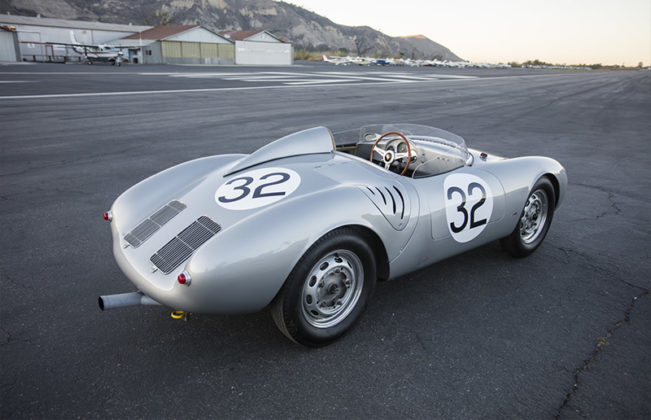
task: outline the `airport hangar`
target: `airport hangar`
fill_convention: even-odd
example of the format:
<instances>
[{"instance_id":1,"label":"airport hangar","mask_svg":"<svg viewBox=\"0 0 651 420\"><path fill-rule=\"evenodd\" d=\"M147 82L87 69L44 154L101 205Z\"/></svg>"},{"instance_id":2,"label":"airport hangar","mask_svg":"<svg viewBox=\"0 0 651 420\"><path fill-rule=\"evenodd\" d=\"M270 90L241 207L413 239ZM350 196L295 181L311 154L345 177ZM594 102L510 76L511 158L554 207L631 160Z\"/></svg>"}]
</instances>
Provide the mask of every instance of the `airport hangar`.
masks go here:
<instances>
[{"instance_id":1,"label":"airport hangar","mask_svg":"<svg viewBox=\"0 0 651 420\"><path fill-rule=\"evenodd\" d=\"M235 50L233 42L213 32L198 25L168 25L159 26L118 39L111 42L114 46L128 49L130 57L135 53L142 53L141 57L138 62L146 64L235 64Z\"/></svg>"},{"instance_id":2,"label":"airport hangar","mask_svg":"<svg viewBox=\"0 0 651 420\"><path fill-rule=\"evenodd\" d=\"M293 64L293 48L291 44L286 42L269 32L264 30L236 31L231 30L229 31L222 31L218 33L235 43L236 55L235 53L236 64L245 65L279 65L277 64L289 65Z\"/></svg>"},{"instance_id":3,"label":"airport hangar","mask_svg":"<svg viewBox=\"0 0 651 420\"><path fill-rule=\"evenodd\" d=\"M117 46L123 50L125 59L132 63L157 64L161 63L178 64L237 64L260 65L286 65L293 64L293 50L292 45L263 30L251 31L224 31L229 35L220 35L198 25L170 25L157 27L106 23L9 15L0 15L0 24L16 30L20 51L16 61L75 62L81 62L83 57L68 46L60 44L71 44L71 31L81 44L92 45L104 44ZM9 37L0 38L1 48L10 48Z\"/></svg>"},{"instance_id":4,"label":"airport hangar","mask_svg":"<svg viewBox=\"0 0 651 420\"><path fill-rule=\"evenodd\" d=\"M70 61L81 61L82 57L67 47L58 44L68 44L72 43L70 31L72 31L80 43L90 45L106 44L113 40L138 32L150 29L152 26L140 26L57 19L8 15L2 14L0 18L0 25L14 27L18 36L20 54L17 61L59 61L57 57L68 57Z\"/></svg>"}]
</instances>

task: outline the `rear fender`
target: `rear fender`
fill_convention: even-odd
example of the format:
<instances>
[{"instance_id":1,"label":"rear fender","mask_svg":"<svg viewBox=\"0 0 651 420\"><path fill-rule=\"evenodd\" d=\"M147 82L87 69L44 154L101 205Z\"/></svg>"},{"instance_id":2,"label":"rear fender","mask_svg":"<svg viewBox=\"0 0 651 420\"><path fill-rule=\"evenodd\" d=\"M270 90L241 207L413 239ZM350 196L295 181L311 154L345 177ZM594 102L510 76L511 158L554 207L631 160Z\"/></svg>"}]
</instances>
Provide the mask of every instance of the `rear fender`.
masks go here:
<instances>
[{"instance_id":1,"label":"rear fender","mask_svg":"<svg viewBox=\"0 0 651 420\"><path fill-rule=\"evenodd\" d=\"M282 205L271 206L222 231L196 252L186 265L186 269L192 276L192 285L183 291L192 310L199 312L226 313L243 313L259 310L268 305L280 289L296 263L315 241L330 231L342 226L353 225L362 226L376 233L384 243L388 253L395 252L396 244L400 242L397 238L388 242L390 233L397 233L367 197L357 187L336 187L331 189L283 201ZM394 247L387 247L387 243Z\"/></svg>"}]
</instances>

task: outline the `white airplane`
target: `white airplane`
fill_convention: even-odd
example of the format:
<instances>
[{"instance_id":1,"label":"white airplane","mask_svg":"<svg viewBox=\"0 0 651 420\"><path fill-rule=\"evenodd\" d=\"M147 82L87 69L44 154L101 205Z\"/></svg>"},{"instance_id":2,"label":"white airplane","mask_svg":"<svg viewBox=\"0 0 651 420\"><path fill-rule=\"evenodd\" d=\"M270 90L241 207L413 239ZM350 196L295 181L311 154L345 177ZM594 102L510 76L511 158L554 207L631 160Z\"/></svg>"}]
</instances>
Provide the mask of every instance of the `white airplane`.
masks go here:
<instances>
[{"instance_id":1,"label":"white airplane","mask_svg":"<svg viewBox=\"0 0 651 420\"><path fill-rule=\"evenodd\" d=\"M405 60L405 64L411 67L421 67L423 63L423 60L417 59L409 59L409 58Z\"/></svg>"},{"instance_id":2,"label":"white airplane","mask_svg":"<svg viewBox=\"0 0 651 420\"><path fill-rule=\"evenodd\" d=\"M510 68L510 65L501 63L497 64L463 61L464 60L456 61L442 60L435 58L431 60L403 58L388 58L354 57L348 56L344 57L336 56L329 56L323 55L323 61L337 65L383 65L419 67L423 66L442 67L462 69L467 68Z\"/></svg>"},{"instance_id":3,"label":"white airplane","mask_svg":"<svg viewBox=\"0 0 651 420\"><path fill-rule=\"evenodd\" d=\"M355 64L360 65L368 66L372 64L374 64L375 60L370 57L366 56L368 57L356 57L353 59L355 62Z\"/></svg>"},{"instance_id":4,"label":"white airplane","mask_svg":"<svg viewBox=\"0 0 651 420\"><path fill-rule=\"evenodd\" d=\"M445 60L442 64L446 67L457 68L461 68L472 67L471 63L464 61L449 61Z\"/></svg>"},{"instance_id":5,"label":"white airplane","mask_svg":"<svg viewBox=\"0 0 651 420\"><path fill-rule=\"evenodd\" d=\"M435 58L431 60L424 60L423 62L423 66L429 66L440 67L445 66L445 63Z\"/></svg>"},{"instance_id":6,"label":"white airplane","mask_svg":"<svg viewBox=\"0 0 651 420\"><path fill-rule=\"evenodd\" d=\"M86 63L91 64L94 62L108 62L112 64L120 66L123 61L123 52L111 46L102 44L98 45L84 45L78 42L73 31L70 31L70 35L72 44L71 45L74 51L84 56Z\"/></svg>"},{"instance_id":7,"label":"white airplane","mask_svg":"<svg viewBox=\"0 0 651 420\"><path fill-rule=\"evenodd\" d=\"M343 57L337 56L333 56L327 57L326 55L322 55L324 63L325 62L332 63L336 65L343 65L356 64L350 56Z\"/></svg>"},{"instance_id":8,"label":"white airplane","mask_svg":"<svg viewBox=\"0 0 651 420\"><path fill-rule=\"evenodd\" d=\"M337 65L363 65L367 66L372 64L381 65L385 65L390 64L388 59L377 59L369 57L360 57L358 56L354 57L348 56L344 57L336 56L330 56L322 55L323 61Z\"/></svg>"}]
</instances>

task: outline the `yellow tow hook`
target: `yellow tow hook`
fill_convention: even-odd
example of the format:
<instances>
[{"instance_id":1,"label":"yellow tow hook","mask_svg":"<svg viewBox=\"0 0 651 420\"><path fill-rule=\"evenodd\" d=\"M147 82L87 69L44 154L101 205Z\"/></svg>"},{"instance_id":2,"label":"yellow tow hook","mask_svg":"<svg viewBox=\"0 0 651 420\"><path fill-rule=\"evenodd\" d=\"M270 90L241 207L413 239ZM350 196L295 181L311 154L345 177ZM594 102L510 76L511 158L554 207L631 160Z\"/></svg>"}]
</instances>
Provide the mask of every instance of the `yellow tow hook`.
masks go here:
<instances>
[{"instance_id":1,"label":"yellow tow hook","mask_svg":"<svg viewBox=\"0 0 651 420\"><path fill-rule=\"evenodd\" d=\"M191 313L180 310L176 310L172 312L171 313L171 317L174 319L178 320L182 319L186 322L188 321L190 316L193 314Z\"/></svg>"}]
</instances>

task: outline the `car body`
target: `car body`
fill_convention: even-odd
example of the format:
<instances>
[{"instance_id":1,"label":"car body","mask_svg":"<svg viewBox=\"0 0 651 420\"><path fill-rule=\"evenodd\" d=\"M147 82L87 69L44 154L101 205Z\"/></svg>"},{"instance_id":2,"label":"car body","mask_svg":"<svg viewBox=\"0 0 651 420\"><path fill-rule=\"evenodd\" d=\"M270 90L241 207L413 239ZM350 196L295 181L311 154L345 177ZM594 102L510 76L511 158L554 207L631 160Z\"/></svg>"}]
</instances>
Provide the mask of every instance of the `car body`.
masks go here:
<instances>
[{"instance_id":1,"label":"car body","mask_svg":"<svg viewBox=\"0 0 651 420\"><path fill-rule=\"evenodd\" d=\"M176 165L135 185L119 196L105 216L110 221L114 257L123 272L139 291L133 294L100 297L101 309L143 303L156 303L187 312L221 314L250 313L274 304L278 307L273 319L290 339L309 345L320 345L331 341L347 330L362 312L377 279L390 280L494 240L511 238L511 252L519 257L532 253L544 238L556 207L563 201L567 183L566 171L556 160L543 157L500 158L466 148L463 138L436 128L412 124L372 125L334 135L326 127L317 127L283 137L249 155L237 154L211 156ZM323 255L312 255L322 242L335 241L320 251ZM290 281L302 269L309 278ZM323 266L331 265L331 271L314 269L316 262ZM312 266L298 267L310 259Z\"/></svg>"}]
</instances>

